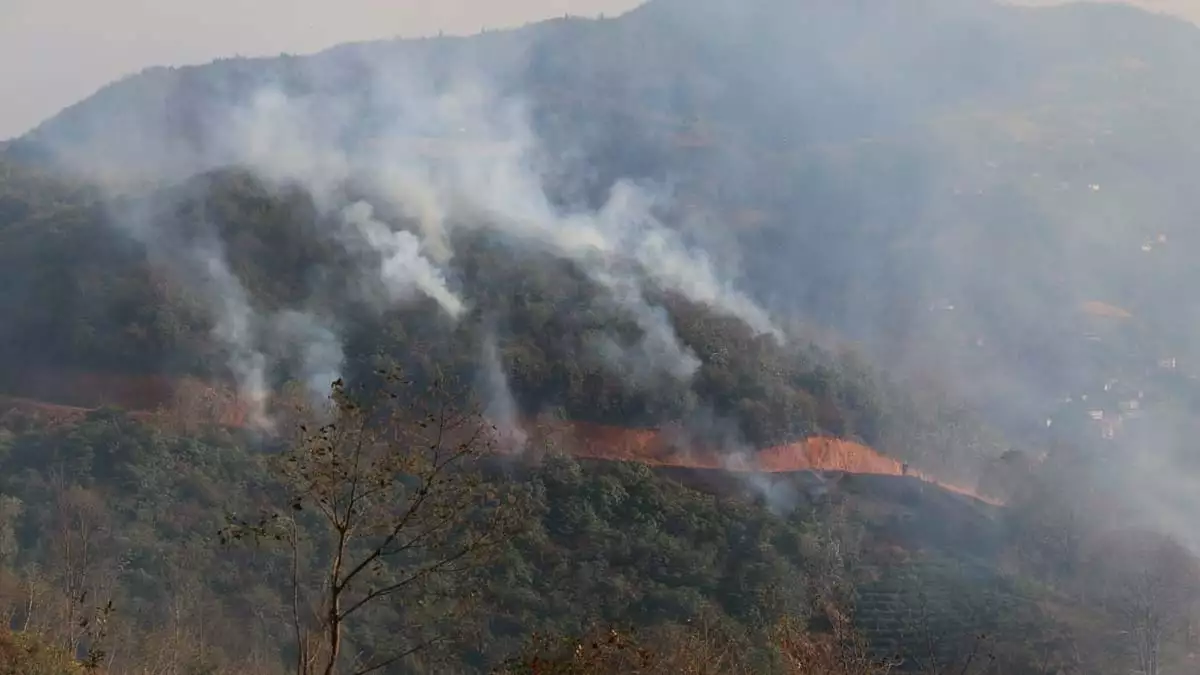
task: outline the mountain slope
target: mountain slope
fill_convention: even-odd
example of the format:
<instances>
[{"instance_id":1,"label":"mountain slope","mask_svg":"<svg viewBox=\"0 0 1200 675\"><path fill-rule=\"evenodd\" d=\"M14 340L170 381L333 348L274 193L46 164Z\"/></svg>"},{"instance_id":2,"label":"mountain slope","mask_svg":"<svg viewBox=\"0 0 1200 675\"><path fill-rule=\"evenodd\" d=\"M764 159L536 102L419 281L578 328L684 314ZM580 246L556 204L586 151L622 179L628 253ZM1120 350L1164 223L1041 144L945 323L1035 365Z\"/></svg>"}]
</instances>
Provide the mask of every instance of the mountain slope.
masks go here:
<instances>
[{"instance_id":1,"label":"mountain slope","mask_svg":"<svg viewBox=\"0 0 1200 675\"><path fill-rule=\"evenodd\" d=\"M621 284L646 284L641 299L579 262L527 247L510 234L470 232L453 235L453 296L471 298L471 307L452 321L438 301L410 296L393 306L391 277L375 278L371 267L380 264L373 249L330 247L325 232L337 226L337 214L321 214L309 193L296 189L280 194L244 171L222 171L115 205L84 200L71 204L69 218L39 209L1 229L8 320L0 330L0 379L7 394L87 407L102 404L104 378L89 379L88 372L201 377L219 382L235 375L247 407L265 405L263 388L277 390L291 380L322 393L339 373L359 379L391 360L418 374L435 367L466 382L475 381L501 421L557 411L572 419L623 426L676 424L723 452L786 443L822 433L861 439L955 481L974 483L975 459L1002 451L1000 443L958 406L923 410L897 385L850 356L815 347L802 330L780 343L711 305L633 269ZM109 403L140 409L174 405L174 394L153 394L161 386L146 380L144 388L156 405L109 387ZM154 224L154 247L146 250L110 233L135 216ZM961 431L939 432L952 418L964 421ZM208 254L213 240L226 243L215 257ZM209 276L215 264L230 276Z\"/></svg>"},{"instance_id":2,"label":"mountain slope","mask_svg":"<svg viewBox=\"0 0 1200 675\"><path fill-rule=\"evenodd\" d=\"M844 476L831 490L817 491L813 474L777 475L776 491L790 484L796 496L787 515L765 509L755 486L726 472L650 468L637 463L578 460L551 455L538 462L494 464L484 479L496 487L517 485L532 498L527 525L466 588L481 619L468 640L453 645L455 672L480 672L518 650L529 634L574 635L594 624L649 629L695 621L740 637L738 648L760 665L754 672L782 672L754 631L784 615L808 622L814 595L828 577L844 577L858 593L862 626L879 649L898 650L912 665L929 654L919 631L938 630L938 650L948 663L961 664L974 645L972 631L988 630L988 646L1009 673L1033 672L1032 663L1048 660L1099 674L1122 663L1105 652L1088 650L1074 663L1063 625L1081 615L1114 626L1112 618L1053 589L1023 587L1021 577L999 572L990 561L1011 545L1008 532L1015 529L1004 511L903 477ZM269 458L220 434L183 438L110 411L97 411L72 428L27 428L0 436L0 490L6 499L0 526L12 570L36 563L48 571L35 587L48 601L61 587L57 547L90 535L86 573L77 582L118 608L109 621L114 668L130 668L159 656L160 645L221 672L278 672L268 666L286 659L287 633L287 582L279 572L289 553L266 545L247 550L219 545L212 535L231 514L255 513L274 484ZM51 636L73 628L53 623L58 603L40 602L25 610L26 588L2 575L0 607L51 627ZM396 638L386 612L357 627L348 638L364 650ZM87 519L79 528L52 529L63 512Z\"/></svg>"},{"instance_id":3,"label":"mountain slope","mask_svg":"<svg viewBox=\"0 0 1200 675\"><path fill-rule=\"evenodd\" d=\"M1035 10L979 2L865 3L706 3L696 8L660 0L614 20L565 20L476 37L342 46L312 57L225 61L201 68L159 69L129 78L43 125L8 152L15 156L59 153L71 165L175 177L245 159L246 139L231 131L262 89L284 91L303 107L300 124L326 128L338 147L353 157L383 138L432 141L456 158L512 136L502 117L471 110L454 116L481 129L421 115L420 107L468 97L456 83L484 80L500 102L519 101L532 119L545 186L556 203L599 205L619 177L671 182L676 222L688 223L727 264L740 266L757 297L863 338L884 333L898 358L957 360L954 370L987 370L990 388L1045 402L1093 377L1094 365L1075 355L1079 325L1067 316L1070 307L1095 299L1133 308L1154 341L1143 349L1186 357L1194 310L1165 270L1179 269L1189 245L1187 180L1198 160L1187 114L1197 95L1179 74L1200 60L1200 39L1190 25L1117 6L1073 6ZM951 303L959 314L933 331L927 308ZM1039 353L1016 378L1008 377L1015 353ZM1161 234L1171 243L1147 257L1139 248ZM732 234L726 222L751 222Z\"/></svg>"},{"instance_id":4,"label":"mountain slope","mask_svg":"<svg viewBox=\"0 0 1200 675\"><path fill-rule=\"evenodd\" d=\"M1190 295L1194 197L1188 179L1200 165L1189 114L1200 92L1181 74L1200 59L1200 30L1127 7L1087 5L1032 9L981 2L746 3L657 1L604 22L570 19L473 37L344 45L310 57L226 60L203 67L153 70L125 79L49 121L5 150L9 163L38 164L150 197L93 200L69 218L112 226L114 239L87 225L41 264L55 282L38 282L22 264L54 229L29 224L19 197L9 197L8 254L6 307L24 318L8 343L21 360L58 361L88 351L87 367L128 368L138 359L181 372L232 370L261 379L256 361L303 361L302 345L263 355L219 300L251 292L253 309L281 314L284 325L248 331L304 344L336 361L312 336L344 332L390 293L386 279L359 295L358 256L381 243L334 235L344 252L334 254L322 238L343 227L358 201L389 227L417 232L424 288L402 292L452 301L456 286L475 288L441 230L502 232L503 246L546 247L619 295L631 268L656 287L634 321L644 337L665 327L656 315L660 290L680 294L765 330L761 307L861 342L872 361L906 377L906 396L943 389L1023 444L1092 443L1116 428L1089 422L1096 409L1062 402L1091 394L1118 423L1134 397L1160 428L1182 428L1197 396L1187 377L1200 307ZM34 312L58 305L76 307L85 324L116 316L136 329L89 339ZM139 267L142 248L157 273L136 272L118 307L96 299L111 255ZM676 361L666 371L692 368L685 350L641 341L639 359ZM479 302L483 324L504 333L507 290ZM231 269L214 278L204 262L171 253L197 247L229 258ZM603 256L625 257L617 277L591 264L587 248L602 240ZM517 387L571 388L571 374L547 371ZM541 341L540 356L575 359L578 348ZM299 327L296 315L338 314L333 326ZM1098 304L1121 307L1127 318L1098 317L1079 310ZM27 303L33 285L59 289L53 303ZM690 341L702 361L731 348ZM488 237L456 236L455 244L482 251ZM315 362L302 378L318 380L337 368ZM269 236L250 237L247 222L260 217ZM564 326L538 315L533 325L552 334ZM409 327L414 339L429 341L439 333ZM910 433L898 453L941 454L913 448ZM616 408L632 412L644 406L636 395ZM776 437L742 422L741 434ZM372 338L351 349L361 354L377 349ZM789 398L760 388L756 400Z\"/></svg>"}]
</instances>

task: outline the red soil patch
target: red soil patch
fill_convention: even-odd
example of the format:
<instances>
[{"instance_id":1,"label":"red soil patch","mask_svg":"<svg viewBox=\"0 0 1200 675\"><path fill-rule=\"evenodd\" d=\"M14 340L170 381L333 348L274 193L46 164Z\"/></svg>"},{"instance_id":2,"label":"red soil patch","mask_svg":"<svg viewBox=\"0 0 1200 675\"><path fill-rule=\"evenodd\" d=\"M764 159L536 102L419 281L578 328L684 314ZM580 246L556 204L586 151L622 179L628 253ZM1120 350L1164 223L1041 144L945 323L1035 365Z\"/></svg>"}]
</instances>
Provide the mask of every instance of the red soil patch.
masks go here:
<instances>
[{"instance_id":1,"label":"red soil patch","mask_svg":"<svg viewBox=\"0 0 1200 675\"><path fill-rule=\"evenodd\" d=\"M134 376L88 372L37 370L18 374L9 378L9 389L21 392L19 397L0 397L0 413L20 413L33 418L54 423L78 421L91 410L105 406L118 407L130 412L133 416L186 427L209 425L232 427L246 427L249 408L232 389L191 378L174 379L161 376Z\"/></svg>"},{"instance_id":2,"label":"red soil patch","mask_svg":"<svg viewBox=\"0 0 1200 675\"><path fill-rule=\"evenodd\" d=\"M15 417L30 419L40 423L55 425L77 423L85 417L90 410L85 408L50 404L26 399L7 397L0 397L0 422Z\"/></svg>"},{"instance_id":3,"label":"red soil patch","mask_svg":"<svg viewBox=\"0 0 1200 675\"><path fill-rule=\"evenodd\" d=\"M638 462L652 466L724 470L732 472L787 473L801 471L824 471L895 476L909 475L955 492L997 505L997 500L985 497L968 488L940 482L860 443L829 437L814 437L785 445L733 453L724 448L690 440L681 428L639 429L606 426L583 422L541 421L524 424L529 446L557 447L583 458ZM194 429L206 426L240 428L248 426L248 407L232 389L189 378L175 380L158 376L139 377L90 373L42 371L21 377L19 383L23 398L0 398L0 420L9 415L18 414L47 423L64 424L78 423L91 409L109 404L131 411L133 416L176 429Z\"/></svg>"},{"instance_id":4,"label":"red soil patch","mask_svg":"<svg viewBox=\"0 0 1200 675\"><path fill-rule=\"evenodd\" d=\"M757 458L760 466L769 471L832 470L856 473L891 475L904 475L905 469L902 463L882 455L868 446L840 439L824 437L813 437L800 442L769 448L759 452Z\"/></svg>"},{"instance_id":5,"label":"red soil patch","mask_svg":"<svg viewBox=\"0 0 1200 675\"><path fill-rule=\"evenodd\" d=\"M153 410L172 400L176 385L171 379L159 376L137 376L115 375L93 372L60 371L47 369L38 369L21 373L13 377L12 388L20 391L20 395L30 400L53 401L60 404L84 408L95 408L107 405L116 406L131 410Z\"/></svg>"},{"instance_id":6,"label":"red soil patch","mask_svg":"<svg viewBox=\"0 0 1200 675\"><path fill-rule=\"evenodd\" d=\"M1126 309L1113 305L1099 301L1089 301L1083 303L1081 307L1082 311L1091 316L1123 320L1132 318L1133 315Z\"/></svg>"},{"instance_id":7,"label":"red soil patch","mask_svg":"<svg viewBox=\"0 0 1200 675\"><path fill-rule=\"evenodd\" d=\"M546 442L565 449L575 456L616 461L634 461L653 466L723 470L733 472L788 473L802 471L820 471L893 476L911 476L953 492L978 499L994 505L1001 505L997 499L981 495L969 488L942 482L922 472L906 468L905 464L882 454L866 445L843 439L819 436L788 444L762 449L733 453L687 441L677 429L629 429L578 422L556 422L529 426L533 442Z\"/></svg>"}]
</instances>

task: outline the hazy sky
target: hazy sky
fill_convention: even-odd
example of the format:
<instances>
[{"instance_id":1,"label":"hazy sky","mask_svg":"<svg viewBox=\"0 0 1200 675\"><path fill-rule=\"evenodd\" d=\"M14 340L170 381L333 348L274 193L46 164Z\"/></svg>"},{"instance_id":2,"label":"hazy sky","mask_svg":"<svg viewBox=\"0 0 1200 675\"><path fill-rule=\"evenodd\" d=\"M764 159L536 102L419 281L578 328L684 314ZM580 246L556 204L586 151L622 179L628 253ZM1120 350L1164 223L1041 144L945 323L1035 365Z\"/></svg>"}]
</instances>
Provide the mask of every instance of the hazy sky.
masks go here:
<instances>
[{"instance_id":1,"label":"hazy sky","mask_svg":"<svg viewBox=\"0 0 1200 675\"><path fill-rule=\"evenodd\" d=\"M346 41L438 33L474 33L485 27L502 27L565 14L582 15L615 14L640 4L640 0L0 0L0 140L17 135L118 77L151 65L172 65L206 62L220 56L313 52Z\"/></svg>"}]
</instances>

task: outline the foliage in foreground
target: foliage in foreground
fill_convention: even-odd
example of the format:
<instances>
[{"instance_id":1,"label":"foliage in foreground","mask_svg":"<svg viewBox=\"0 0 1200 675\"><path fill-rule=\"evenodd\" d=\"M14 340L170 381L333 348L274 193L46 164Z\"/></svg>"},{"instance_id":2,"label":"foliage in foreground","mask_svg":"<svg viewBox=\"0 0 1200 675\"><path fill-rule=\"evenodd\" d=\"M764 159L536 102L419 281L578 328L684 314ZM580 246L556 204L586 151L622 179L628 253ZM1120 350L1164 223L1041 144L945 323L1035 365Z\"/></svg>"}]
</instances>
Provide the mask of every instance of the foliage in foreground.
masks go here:
<instances>
[{"instance_id":1,"label":"foliage in foreground","mask_svg":"<svg viewBox=\"0 0 1200 675\"><path fill-rule=\"evenodd\" d=\"M83 675L84 668L67 653L43 642L33 635L21 632L11 632L0 627L0 675Z\"/></svg>"},{"instance_id":2,"label":"foliage in foreground","mask_svg":"<svg viewBox=\"0 0 1200 675\"><path fill-rule=\"evenodd\" d=\"M503 461L482 452L476 417L435 405L438 396L400 396L374 408L349 397L296 441L269 448L232 435L180 436L109 410L95 411L77 426L11 425L0 441L0 616L63 654L91 653L108 672L202 673L355 673L395 659L383 672L488 672L499 665L598 673L639 666L644 672L873 673L899 655L907 668L926 663L938 669L1041 674L1040 663L1093 674L1150 657L1171 664L1188 635L1193 565L1166 542L1133 546L1103 569L1088 562L1088 544L1118 550L1070 522L1069 512L1049 499L1069 495L1025 477L1030 489L1003 513L904 479L849 477L826 496L798 497L795 510L780 515L723 487L697 489L642 465L577 461L548 450L539 460ZM242 545L220 546L218 533L242 539ZM1150 611L1155 621L1127 624Z\"/></svg>"}]
</instances>

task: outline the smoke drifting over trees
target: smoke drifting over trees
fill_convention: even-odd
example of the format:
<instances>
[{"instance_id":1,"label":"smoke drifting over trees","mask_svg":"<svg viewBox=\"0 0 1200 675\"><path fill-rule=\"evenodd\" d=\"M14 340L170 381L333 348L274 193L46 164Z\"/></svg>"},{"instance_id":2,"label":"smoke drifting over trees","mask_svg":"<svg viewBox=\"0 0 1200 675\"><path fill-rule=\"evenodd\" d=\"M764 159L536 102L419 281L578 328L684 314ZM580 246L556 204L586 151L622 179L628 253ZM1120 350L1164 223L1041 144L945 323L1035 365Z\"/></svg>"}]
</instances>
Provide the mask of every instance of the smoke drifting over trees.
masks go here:
<instances>
[{"instance_id":1,"label":"smoke drifting over trees","mask_svg":"<svg viewBox=\"0 0 1200 675\"><path fill-rule=\"evenodd\" d=\"M0 150L0 385L11 396L38 399L47 371L229 380L266 450L287 430L286 402L296 388L318 404L335 378L369 388L396 366L425 386L447 377L470 383L496 439L547 474L528 478L541 529L508 551L512 584L538 571L575 578L552 561L602 533L606 566L674 570L652 562L666 523L720 549L760 543L748 573L730 559L721 573L664 572L634 601L617 581L593 591L616 598L586 620L677 620L709 601L742 624L795 615L768 602L767 582L813 551L792 540L797 518L825 518L830 501L854 511L873 540L852 575L878 613L872 650L913 632L887 608L910 600L888 575L893 561L991 593L979 624L1047 631L1044 644L1005 647L1014 664L1069 653L1082 624L1102 643L1118 617L1144 611L1159 585L1132 599L1097 591L1164 576L1156 561L1132 556L1108 570L1087 558L1113 531L1134 530L1170 541L1172 589L1184 589L1194 576L1197 464L1190 447L1200 409L1194 259L1200 147L1193 138L1200 28L1122 6L1019 7L976 0L828 2L655 0L617 19L566 19L480 36L343 45L313 56L223 60L200 68L151 69L113 84ZM771 511L752 534L732 516L709 528L632 506L646 501L674 513L644 466L610 479L558 461L553 430L569 426L658 439L626 454L654 465L728 470L680 474L719 494L747 492ZM1142 670L1178 666L1191 609L1165 608L1129 629ZM857 449L889 471L772 477L790 449L824 444ZM492 627L473 664L512 650L514 635L529 628L528 598L512 596L487 606L515 623ZM42 472L34 457L61 432L13 427L11 470ZM135 476L108 475L102 446L63 444L114 485L145 485L141 455L131 450ZM979 539L921 557L928 542L975 529ZM1016 599L1030 577L1046 587L1047 601L1036 610ZM160 463L189 446L148 440L135 444ZM920 476L988 494L990 504L946 492ZM631 544L608 527L623 518L641 528ZM729 589L741 583L763 593L752 604ZM88 423L124 428L101 410Z\"/></svg>"}]
</instances>

